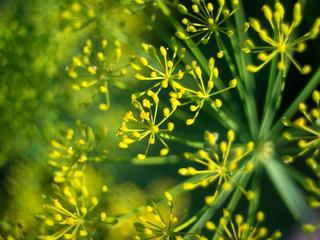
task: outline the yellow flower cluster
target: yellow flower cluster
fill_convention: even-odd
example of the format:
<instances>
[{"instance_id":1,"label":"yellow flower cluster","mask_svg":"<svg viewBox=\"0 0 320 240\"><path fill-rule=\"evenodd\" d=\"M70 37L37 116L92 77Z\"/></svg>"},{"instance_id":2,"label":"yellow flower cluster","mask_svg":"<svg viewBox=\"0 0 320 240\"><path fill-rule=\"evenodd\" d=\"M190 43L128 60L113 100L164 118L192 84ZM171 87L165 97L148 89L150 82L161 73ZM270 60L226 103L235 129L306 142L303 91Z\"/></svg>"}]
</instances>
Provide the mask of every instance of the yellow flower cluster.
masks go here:
<instances>
[{"instance_id":1,"label":"yellow flower cluster","mask_svg":"<svg viewBox=\"0 0 320 240\"><path fill-rule=\"evenodd\" d=\"M190 235L197 239L202 240L207 240L206 238L201 236L197 233L192 233L182 232L182 230L189 225L183 225L186 215L183 216L180 220L175 216L173 214L173 197L169 192L165 192L165 197L167 201L167 205L169 209L169 214L163 215L158 209L155 203L151 201L147 202L147 211L153 214L153 220L146 219L142 216L138 216L139 221L134 224L136 229L139 234L132 239L136 240L153 239L184 240L183 235Z\"/></svg>"},{"instance_id":2,"label":"yellow flower cluster","mask_svg":"<svg viewBox=\"0 0 320 240\"><path fill-rule=\"evenodd\" d=\"M232 4L233 8L231 12L227 7L224 0L217 0L218 6L217 10L214 9L214 5L210 2L208 3L204 0L192 0L193 3L192 7L193 13L188 10L183 4L178 4L178 9L182 14L187 16L191 18L192 20L185 18L181 21L186 27L186 32L191 34L188 36L179 30L176 34L177 37L184 40L196 37L201 36L200 40L194 45L199 45L200 43L207 44L213 34L218 34L218 32L222 33L230 37L234 34L234 30L227 27L223 27L223 23L234 14L239 7L238 0L233 0ZM220 52L218 53L218 57L223 57L223 51L221 50L219 42L217 42Z\"/></svg>"},{"instance_id":3,"label":"yellow flower cluster","mask_svg":"<svg viewBox=\"0 0 320 240\"><path fill-rule=\"evenodd\" d=\"M298 141L298 146L303 150L294 156L284 156L283 160L287 162L292 162L296 158L310 151L314 151L311 157L307 162L310 166L314 166L315 160L319 158L320 150L320 91L314 90L312 96L313 99L316 104L316 107L311 109L308 113L307 105L304 103L300 103L298 107L300 111L304 116L297 119L292 122L286 118L283 118L282 121L285 126L294 128L298 130L301 134L298 133L292 133L287 131L283 133L284 137L289 140L294 140ZM306 135L300 135L302 134Z\"/></svg>"},{"instance_id":4,"label":"yellow flower cluster","mask_svg":"<svg viewBox=\"0 0 320 240\"><path fill-rule=\"evenodd\" d=\"M69 67L67 69L69 76L78 82L72 85L73 90L78 90L95 86L95 93L93 94L93 98L99 94L100 92L105 99L105 103L101 103L99 106L99 110L108 110L110 106L108 84L112 83L116 84L120 79L126 75L126 69L117 66L117 65L121 58L122 52L122 47L121 43L117 40L115 40L113 46L108 47L108 41L104 38L99 45L95 46L91 40L87 40L86 44L83 49L83 53L77 57L73 57L72 60L73 64Z\"/></svg>"},{"instance_id":5,"label":"yellow flower cluster","mask_svg":"<svg viewBox=\"0 0 320 240\"><path fill-rule=\"evenodd\" d=\"M196 88L185 87L183 83L173 82L172 85L176 92L171 92L170 96L177 99L181 102L181 106L188 104L190 104L190 110L195 113L194 118L186 120L186 124L189 125L193 124L195 120L203 106L206 101L213 105L217 108L220 108L222 104L221 100L217 98L214 100L210 99L216 95L223 92L236 87L237 83L236 79L234 79L229 82L229 86L221 90L213 91L215 84L216 80L219 76L219 72L217 67L215 67L215 62L214 58L210 58L208 64L210 72L209 80L205 81L203 80L201 67L198 66L196 61L193 61L191 65L186 65L186 72L191 75L195 83ZM185 99L185 103L181 101Z\"/></svg>"},{"instance_id":6,"label":"yellow flower cluster","mask_svg":"<svg viewBox=\"0 0 320 240\"><path fill-rule=\"evenodd\" d=\"M163 109L163 116L160 121L156 118L159 118L159 99L157 94L150 90L146 93L150 98L150 100L146 98L142 100L142 105L138 100L134 99L132 101L133 106L141 113L139 115L140 119L137 119L131 111L128 112L122 116L124 121L116 134L123 139L119 144L119 147L123 148L127 148L129 145L142 140L148 136L148 144L146 150L144 154L138 154L137 158L141 160L145 158L148 152L150 145L155 143L157 137L165 147L160 151L160 155L163 156L167 155L169 148L168 146L161 137L161 132L169 132L174 129L174 125L171 121L167 123L167 128L161 129L160 127L172 114L176 110L177 106L176 101L172 100L172 109L166 108ZM126 124L132 125L133 128L129 128Z\"/></svg>"},{"instance_id":7,"label":"yellow flower cluster","mask_svg":"<svg viewBox=\"0 0 320 240\"><path fill-rule=\"evenodd\" d=\"M297 38L293 37L294 30L299 26L302 20L301 7L301 3L297 2L294 7L293 12L293 20L291 24L284 23L284 18L285 12L284 8L280 2L275 2L275 9L274 13L269 6L265 5L262 8L265 18L268 20L273 32L272 36L270 36L266 29L262 28L258 20L254 18L249 18L250 25L259 35L259 36L264 42L268 44L267 46L256 46L250 38L241 45L244 52L251 53L258 53L258 59L264 62L260 66L251 65L247 65L247 71L257 72L272 59L280 55L280 60L277 65L278 69L283 70L286 68L285 60L286 56L296 67L302 74L306 74L310 72L311 68L309 65L301 66L292 56L291 52L303 52L306 48L305 41L316 38L319 34L320 26L320 18L316 19L313 26L309 32Z\"/></svg>"},{"instance_id":8,"label":"yellow flower cluster","mask_svg":"<svg viewBox=\"0 0 320 240\"><path fill-rule=\"evenodd\" d=\"M150 75L149 76L144 74L138 73L135 74L135 76L138 80L157 81L152 87L147 90L140 93L134 94L134 97L139 97L145 94L150 90L154 90L157 95L163 88L167 88L168 86L183 78L184 74L182 71L177 69L181 61L185 55L185 49L183 48L179 51L179 56L177 56L178 52L177 44L174 38L172 38L172 43L174 51L172 56L169 60L167 49L161 45L160 52L162 59L159 56L156 49L151 45L145 44L141 44L146 53L154 60L150 63L146 58L142 57L140 59L142 66L132 63L132 65L135 69L139 71L143 70Z\"/></svg>"},{"instance_id":9,"label":"yellow flower cluster","mask_svg":"<svg viewBox=\"0 0 320 240\"><path fill-rule=\"evenodd\" d=\"M87 230L87 225L89 222L94 223L104 223L113 224L118 223L116 219L107 216L105 212L95 213L98 215L89 217L100 201L95 197L90 197L87 189L84 183L84 177L76 177L62 187L53 184L55 195L52 197L43 196L48 203L44 205L44 212L36 216L39 220L43 221L49 230L50 234L39 236L40 239L49 240L55 240L64 237L64 239L71 239L73 240L81 237L85 239L91 239ZM108 187L103 186L102 191L106 192Z\"/></svg>"},{"instance_id":10,"label":"yellow flower cluster","mask_svg":"<svg viewBox=\"0 0 320 240\"><path fill-rule=\"evenodd\" d=\"M107 150L103 150L101 155L97 156L93 156L93 151L101 139L106 136L107 132L106 128L102 129L102 136L95 135L92 129L88 126L84 124L77 120L78 131L75 132L73 129L69 128L62 132L62 136L61 140L52 140L51 144L54 149L48 153L50 159L47 164L57 169L54 172L54 182L58 183L66 181L66 179L74 175L82 174L78 167L85 163L86 161L90 161L102 159L106 158L107 154Z\"/></svg>"},{"instance_id":11,"label":"yellow flower cluster","mask_svg":"<svg viewBox=\"0 0 320 240\"><path fill-rule=\"evenodd\" d=\"M189 160L203 165L206 169L202 170L198 170L193 167L183 168L179 169L179 174L186 176L192 176L197 175L204 176L196 182L185 182L183 186L184 190L190 190L199 186L206 187L210 184L216 182L217 186L213 195L211 196L207 196L205 200L208 205L213 203L222 189L227 190L231 189L231 185L236 185L246 196L249 200L254 197L254 193L251 191L247 191L242 187L238 183L234 178L234 174L241 172L247 172L251 171L253 167L253 163L244 161L244 159L249 153L253 151L254 146L253 142L248 142L245 152L240 146L232 151L231 150L231 146L235 139L235 133L230 129L227 134L228 142L222 141L220 144L221 157L215 149L211 149L212 158L207 151L200 149L197 154L185 153L185 157ZM215 138L214 134L207 132L209 145L215 144ZM230 152L234 152L233 156Z\"/></svg>"},{"instance_id":12,"label":"yellow flower cluster","mask_svg":"<svg viewBox=\"0 0 320 240\"><path fill-rule=\"evenodd\" d=\"M282 235L280 231L276 231L268 238L268 230L264 227L260 227L261 223L263 222L265 218L264 214L260 211L257 213L256 218L257 223L253 226L250 226L244 219L242 215L238 214L233 219L230 213L227 209L223 209L223 217L221 217L219 223L219 228L214 223L210 221L206 222L206 228L211 231L215 231L218 235L218 240L234 239L241 240L260 240L264 239L269 240L273 240L280 239ZM229 223L229 228L228 226Z\"/></svg>"}]
</instances>

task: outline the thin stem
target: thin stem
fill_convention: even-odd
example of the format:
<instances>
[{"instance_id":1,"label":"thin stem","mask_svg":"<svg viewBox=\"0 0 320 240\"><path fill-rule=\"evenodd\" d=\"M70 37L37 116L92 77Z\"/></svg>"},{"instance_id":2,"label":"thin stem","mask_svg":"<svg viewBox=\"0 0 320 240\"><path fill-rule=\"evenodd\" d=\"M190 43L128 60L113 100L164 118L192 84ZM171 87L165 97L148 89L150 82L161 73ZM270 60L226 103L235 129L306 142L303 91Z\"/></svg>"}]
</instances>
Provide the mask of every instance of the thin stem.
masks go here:
<instances>
[{"instance_id":1,"label":"thin stem","mask_svg":"<svg viewBox=\"0 0 320 240\"><path fill-rule=\"evenodd\" d=\"M236 67L232 61L231 57L219 34L219 32L215 31L215 36L217 41L222 49L224 53L224 56L227 62L227 64L234 78L238 79L237 84L237 88L240 96L243 102L245 102L245 112L247 116L249 123L250 130L253 137L257 135L258 125L259 125L258 120L257 107L253 97L250 93L247 92L243 84L243 80L238 73Z\"/></svg>"}]
</instances>

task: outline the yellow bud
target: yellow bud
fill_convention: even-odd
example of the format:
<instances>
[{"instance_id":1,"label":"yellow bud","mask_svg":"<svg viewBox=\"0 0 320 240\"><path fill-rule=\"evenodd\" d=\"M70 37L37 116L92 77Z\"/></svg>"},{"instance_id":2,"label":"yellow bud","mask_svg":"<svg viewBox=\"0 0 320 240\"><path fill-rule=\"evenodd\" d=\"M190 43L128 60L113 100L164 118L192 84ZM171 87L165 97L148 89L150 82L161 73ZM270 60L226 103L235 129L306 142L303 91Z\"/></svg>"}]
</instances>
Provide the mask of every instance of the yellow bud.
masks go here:
<instances>
[{"instance_id":1,"label":"yellow bud","mask_svg":"<svg viewBox=\"0 0 320 240\"><path fill-rule=\"evenodd\" d=\"M147 204L146 209L148 212L153 212L154 211L153 206L152 208L149 204L148 206Z\"/></svg>"},{"instance_id":2,"label":"yellow bud","mask_svg":"<svg viewBox=\"0 0 320 240\"><path fill-rule=\"evenodd\" d=\"M140 161L141 160L145 159L146 156L142 154L138 154L137 157Z\"/></svg>"},{"instance_id":3,"label":"yellow bud","mask_svg":"<svg viewBox=\"0 0 320 240\"><path fill-rule=\"evenodd\" d=\"M123 142L119 142L118 146L121 148L128 148L128 145L127 144Z\"/></svg>"},{"instance_id":4,"label":"yellow bud","mask_svg":"<svg viewBox=\"0 0 320 240\"><path fill-rule=\"evenodd\" d=\"M235 137L235 134L233 130L229 130L227 134L228 141L230 142L234 141Z\"/></svg>"},{"instance_id":5,"label":"yellow bud","mask_svg":"<svg viewBox=\"0 0 320 240\"><path fill-rule=\"evenodd\" d=\"M103 191L101 192L105 192L104 193L108 191L108 187L105 185L103 185L101 189Z\"/></svg>"},{"instance_id":6,"label":"yellow bud","mask_svg":"<svg viewBox=\"0 0 320 240\"><path fill-rule=\"evenodd\" d=\"M160 154L160 156L166 156L168 154L169 150L169 148L163 148L165 149L161 149Z\"/></svg>"},{"instance_id":7,"label":"yellow bud","mask_svg":"<svg viewBox=\"0 0 320 240\"><path fill-rule=\"evenodd\" d=\"M84 237L88 235L88 232L84 230L80 230L79 233L80 236Z\"/></svg>"},{"instance_id":8,"label":"yellow bud","mask_svg":"<svg viewBox=\"0 0 320 240\"><path fill-rule=\"evenodd\" d=\"M306 104L301 102L302 103L299 103L298 107L299 111L304 112L307 110L307 105Z\"/></svg>"},{"instance_id":9,"label":"yellow bud","mask_svg":"<svg viewBox=\"0 0 320 240\"><path fill-rule=\"evenodd\" d=\"M81 157L77 160L82 163L86 161L87 161L87 156L83 155L81 155Z\"/></svg>"},{"instance_id":10,"label":"yellow bud","mask_svg":"<svg viewBox=\"0 0 320 240\"><path fill-rule=\"evenodd\" d=\"M146 58L142 57L140 59L141 63L145 66L148 66L149 64Z\"/></svg>"},{"instance_id":11,"label":"yellow bud","mask_svg":"<svg viewBox=\"0 0 320 240\"><path fill-rule=\"evenodd\" d=\"M172 201L173 200L172 196L169 192L165 192L165 196L168 201Z\"/></svg>"},{"instance_id":12,"label":"yellow bud","mask_svg":"<svg viewBox=\"0 0 320 240\"><path fill-rule=\"evenodd\" d=\"M199 13L199 9L198 5L194 4L193 3L192 8L194 12L195 13Z\"/></svg>"},{"instance_id":13,"label":"yellow bud","mask_svg":"<svg viewBox=\"0 0 320 240\"><path fill-rule=\"evenodd\" d=\"M160 48L160 52L164 57L168 54L167 53L166 49L162 46Z\"/></svg>"},{"instance_id":14,"label":"yellow bud","mask_svg":"<svg viewBox=\"0 0 320 240\"><path fill-rule=\"evenodd\" d=\"M261 30L260 24L259 21L253 18L249 18L249 21L251 26L255 31L260 32Z\"/></svg>"},{"instance_id":15,"label":"yellow bud","mask_svg":"<svg viewBox=\"0 0 320 240\"><path fill-rule=\"evenodd\" d=\"M194 123L194 119L187 119L186 124L188 125L192 125Z\"/></svg>"},{"instance_id":16,"label":"yellow bud","mask_svg":"<svg viewBox=\"0 0 320 240\"><path fill-rule=\"evenodd\" d=\"M94 74L96 74L96 70L95 69L96 67L89 66L87 69L89 73Z\"/></svg>"},{"instance_id":17,"label":"yellow bud","mask_svg":"<svg viewBox=\"0 0 320 240\"><path fill-rule=\"evenodd\" d=\"M216 199L216 196L207 196L206 195L205 200L206 205L210 205L213 204Z\"/></svg>"},{"instance_id":18,"label":"yellow bud","mask_svg":"<svg viewBox=\"0 0 320 240\"><path fill-rule=\"evenodd\" d=\"M95 197L93 197L91 198L91 202L93 205L97 205L98 203L98 199Z\"/></svg>"},{"instance_id":19,"label":"yellow bud","mask_svg":"<svg viewBox=\"0 0 320 240\"><path fill-rule=\"evenodd\" d=\"M173 131L174 127L174 123L170 122L168 122L167 127L168 127L168 131Z\"/></svg>"},{"instance_id":20,"label":"yellow bud","mask_svg":"<svg viewBox=\"0 0 320 240\"><path fill-rule=\"evenodd\" d=\"M222 101L219 99L215 99L214 103L215 101L215 105L218 109L219 108L222 106Z\"/></svg>"},{"instance_id":21,"label":"yellow bud","mask_svg":"<svg viewBox=\"0 0 320 240\"><path fill-rule=\"evenodd\" d=\"M265 217L263 212L260 211L258 212L256 217L258 222L260 222L264 221Z\"/></svg>"},{"instance_id":22,"label":"yellow bud","mask_svg":"<svg viewBox=\"0 0 320 240\"><path fill-rule=\"evenodd\" d=\"M105 93L106 93L108 89L107 88L106 86L100 86L99 88L100 92Z\"/></svg>"},{"instance_id":23,"label":"yellow bud","mask_svg":"<svg viewBox=\"0 0 320 240\"><path fill-rule=\"evenodd\" d=\"M316 90L314 92L313 90L312 97L313 99L318 105L320 101L320 92Z\"/></svg>"},{"instance_id":24,"label":"yellow bud","mask_svg":"<svg viewBox=\"0 0 320 240\"><path fill-rule=\"evenodd\" d=\"M246 70L252 72L256 72L260 69L259 68L253 65L250 64L246 66Z\"/></svg>"},{"instance_id":25,"label":"yellow bud","mask_svg":"<svg viewBox=\"0 0 320 240\"><path fill-rule=\"evenodd\" d=\"M266 19L270 22L272 22L272 12L269 6L265 5L262 7L262 10L264 13Z\"/></svg>"},{"instance_id":26,"label":"yellow bud","mask_svg":"<svg viewBox=\"0 0 320 240\"><path fill-rule=\"evenodd\" d=\"M108 105L103 103L102 103L100 104L99 105L99 109L103 111L109 110L108 109Z\"/></svg>"},{"instance_id":27,"label":"yellow bud","mask_svg":"<svg viewBox=\"0 0 320 240\"><path fill-rule=\"evenodd\" d=\"M45 224L47 224L49 226L54 226L54 224L53 220L49 219L47 219L45 220Z\"/></svg>"},{"instance_id":28,"label":"yellow bud","mask_svg":"<svg viewBox=\"0 0 320 240\"><path fill-rule=\"evenodd\" d=\"M107 41L105 38L103 41L102 39L102 48L105 48L106 47L108 42Z\"/></svg>"},{"instance_id":29,"label":"yellow bud","mask_svg":"<svg viewBox=\"0 0 320 240\"><path fill-rule=\"evenodd\" d=\"M152 235L153 234L152 230L148 229L150 228L145 228L144 233L148 235Z\"/></svg>"},{"instance_id":30,"label":"yellow bud","mask_svg":"<svg viewBox=\"0 0 320 240\"><path fill-rule=\"evenodd\" d=\"M184 184L183 182L183 189L186 190L191 190L195 188L195 185L193 183L189 182L185 182Z\"/></svg>"},{"instance_id":31,"label":"yellow bud","mask_svg":"<svg viewBox=\"0 0 320 240\"><path fill-rule=\"evenodd\" d=\"M209 221L207 221L205 225L208 230L215 230L216 228L215 224L213 222Z\"/></svg>"},{"instance_id":32,"label":"yellow bud","mask_svg":"<svg viewBox=\"0 0 320 240\"><path fill-rule=\"evenodd\" d=\"M298 2L294 5L293 16L293 24L294 26L298 26L300 23L302 19L301 10L301 4L302 3Z\"/></svg>"},{"instance_id":33,"label":"yellow bud","mask_svg":"<svg viewBox=\"0 0 320 240\"><path fill-rule=\"evenodd\" d=\"M98 52L97 55L98 59L101 61L103 61L104 60L104 56L102 52Z\"/></svg>"},{"instance_id":34,"label":"yellow bud","mask_svg":"<svg viewBox=\"0 0 320 240\"><path fill-rule=\"evenodd\" d=\"M64 234L64 238L67 239L71 239L72 238L72 234Z\"/></svg>"},{"instance_id":35,"label":"yellow bud","mask_svg":"<svg viewBox=\"0 0 320 240\"><path fill-rule=\"evenodd\" d=\"M220 144L221 153L222 151L224 153L226 151L227 147L227 143L224 141L223 140Z\"/></svg>"},{"instance_id":36,"label":"yellow bud","mask_svg":"<svg viewBox=\"0 0 320 240\"><path fill-rule=\"evenodd\" d=\"M81 208L80 206L80 210L84 216L85 215L87 214L87 208L83 206Z\"/></svg>"},{"instance_id":37,"label":"yellow bud","mask_svg":"<svg viewBox=\"0 0 320 240\"><path fill-rule=\"evenodd\" d=\"M230 87L235 88L237 85L237 81L238 80L234 79L230 81L229 84Z\"/></svg>"},{"instance_id":38,"label":"yellow bud","mask_svg":"<svg viewBox=\"0 0 320 240\"><path fill-rule=\"evenodd\" d=\"M224 54L224 52L223 51L219 51L217 54L218 59L219 58L223 58Z\"/></svg>"}]
</instances>

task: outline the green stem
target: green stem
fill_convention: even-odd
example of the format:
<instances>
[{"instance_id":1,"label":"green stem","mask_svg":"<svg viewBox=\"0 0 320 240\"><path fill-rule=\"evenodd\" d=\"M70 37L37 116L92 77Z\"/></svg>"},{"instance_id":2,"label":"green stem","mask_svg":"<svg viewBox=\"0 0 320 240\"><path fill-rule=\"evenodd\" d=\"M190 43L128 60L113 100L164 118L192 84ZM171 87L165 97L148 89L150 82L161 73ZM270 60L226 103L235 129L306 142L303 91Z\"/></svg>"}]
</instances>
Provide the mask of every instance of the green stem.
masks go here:
<instances>
[{"instance_id":1,"label":"green stem","mask_svg":"<svg viewBox=\"0 0 320 240\"><path fill-rule=\"evenodd\" d=\"M253 225L255 221L256 214L258 210L260 200L261 188L261 178L262 166L259 162L255 161L257 162L255 168L252 184L252 188L254 192L254 199L251 200L249 205L248 214L248 222L249 226L253 226Z\"/></svg>"},{"instance_id":2,"label":"green stem","mask_svg":"<svg viewBox=\"0 0 320 240\"><path fill-rule=\"evenodd\" d=\"M201 217L199 217L197 221L190 230L190 232L194 232L198 229L202 229L206 222L207 221L211 219L212 217L216 212L222 205L226 200L232 193L234 188L235 188L235 185L232 185L231 189L227 191L222 191L219 195L216 200L204 213ZM238 173L234 176L234 180L236 181L243 176L243 173L241 172L239 173ZM188 237L185 238L185 240L189 240L192 238L188 236Z\"/></svg>"},{"instance_id":3,"label":"green stem","mask_svg":"<svg viewBox=\"0 0 320 240\"><path fill-rule=\"evenodd\" d=\"M195 148L203 148L203 142L197 142L184 139L186 138L181 138L171 135L170 135L166 133L160 133L160 136L166 139L177 142L182 143L188 146Z\"/></svg>"},{"instance_id":4,"label":"green stem","mask_svg":"<svg viewBox=\"0 0 320 240\"><path fill-rule=\"evenodd\" d=\"M268 84L266 98L265 100L263 113L262 122L260 130L259 137L260 139L264 137L269 130L273 122L273 118L274 118L276 112L274 108L275 104L275 99L278 98L279 94L280 82L281 81L280 74L276 77L277 71L277 57L273 58L271 63L269 76L268 80Z\"/></svg>"},{"instance_id":5,"label":"green stem","mask_svg":"<svg viewBox=\"0 0 320 240\"><path fill-rule=\"evenodd\" d=\"M250 130L253 137L257 136L258 124L259 126L258 120L257 107L254 100L253 96L249 93L246 90L243 84L243 80L239 75L235 66L227 49L220 36L219 32L215 31L215 36L219 46L221 47L224 53L224 56L227 62L227 64L234 78L238 79L237 83L237 87L240 97L245 104L245 110L249 124Z\"/></svg>"},{"instance_id":6,"label":"green stem","mask_svg":"<svg viewBox=\"0 0 320 240\"><path fill-rule=\"evenodd\" d=\"M242 195L243 195L242 191L240 189L236 189L227 207L227 208L231 215L232 214L236 208L236 207L238 204ZM250 179L252 173L250 172L248 173L243 175L241 178L239 185L243 187L246 187L247 184ZM217 232L213 235L212 240L216 240L219 236L218 232Z\"/></svg>"}]
</instances>

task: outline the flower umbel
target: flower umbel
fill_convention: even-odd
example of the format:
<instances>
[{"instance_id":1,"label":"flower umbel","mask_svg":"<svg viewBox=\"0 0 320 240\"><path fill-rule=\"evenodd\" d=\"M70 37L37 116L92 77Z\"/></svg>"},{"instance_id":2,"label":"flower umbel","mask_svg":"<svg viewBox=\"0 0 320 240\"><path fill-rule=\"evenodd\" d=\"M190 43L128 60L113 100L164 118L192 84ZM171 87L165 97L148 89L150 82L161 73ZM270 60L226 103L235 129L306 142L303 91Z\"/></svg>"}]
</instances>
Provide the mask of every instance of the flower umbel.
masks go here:
<instances>
[{"instance_id":1,"label":"flower umbel","mask_svg":"<svg viewBox=\"0 0 320 240\"><path fill-rule=\"evenodd\" d=\"M178 98L182 105L190 104L190 110L195 113L194 117L186 121L187 125L193 124L204 104L207 100L211 104L216 108L220 108L222 104L221 100L217 98L214 100L210 99L216 95L223 92L236 87L237 82L235 78L229 82L229 87L220 90L214 91L215 82L218 77L219 73L218 68L215 67L215 62L214 58L210 58L209 61L208 66L210 70L210 74L209 78L207 82L204 81L202 77L202 69L198 66L196 61L193 61L191 65L186 65L186 69L187 73L191 75L195 81L196 84L194 88L188 87L184 87L183 83L173 82L172 85L176 91L170 93L171 97ZM186 99L184 102L180 101Z\"/></svg>"},{"instance_id":2,"label":"flower umbel","mask_svg":"<svg viewBox=\"0 0 320 240\"><path fill-rule=\"evenodd\" d=\"M290 132L284 132L283 135L286 139L290 140L294 140L298 141L298 146L303 150L294 156L284 156L283 159L284 161L289 162L293 161L294 159L310 151L314 151L310 159L314 159L314 160L318 158L320 153L320 91L314 90L312 96L313 99L316 104L316 107L311 109L308 113L307 106L304 102L299 104L299 110L303 113L304 117L300 117L292 122L284 117L282 121L285 126L294 128L298 129L301 133L307 135L300 135L297 131L297 136L293 136ZM307 162L311 165L312 167L311 160Z\"/></svg>"},{"instance_id":3,"label":"flower umbel","mask_svg":"<svg viewBox=\"0 0 320 240\"><path fill-rule=\"evenodd\" d=\"M221 156L220 158L216 150L212 148L211 152L213 156L213 160L205 150L201 149L198 152L198 156L191 153L185 153L185 157L189 160L199 163L207 168L204 170L198 170L192 167L184 168L179 169L179 174L187 176L200 175L204 176L198 182L187 182L183 184L184 189L193 189L199 186L206 187L213 182L217 182L217 186L213 196L206 196L206 204L212 204L216 199L221 189L229 190L232 184L236 185L246 196L249 200L254 197L254 193L251 191L247 191L234 180L233 175L239 172L247 172L252 170L253 166L252 162L243 162L243 159L253 150L254 146L253 142L247 143L246 149L245 153L241 147L235 148L233 157L231 154L231 146L235 139L235 133L230 129L227 134L228 142L222 141L220 144ZM215 142L215 138L214 134L207 132L209 142L213 143Z\"/></svg>"},{"instance_id":4,"label":"flower umbel","mask_svg":"<svg viewBox=\"0 0 320 240\"><path fill-rule=\"evenodd\" d=\"M159 99L157 94L149 90L147 95L151 97L151 101L146 98L142 101L142 105L138 100L134 99L133 98L132 103L135 108L139 110L140 114L140 120L134 117L133 113L130 111L123 115L122 117L124 121L116 134L121 137L122 141L119 143L119 147L123 148L127 148L131 144L140 141L148 136L149 136L148 143L146 150L144 154L138 154L137 158L141 160L145 158L148 152L150 145L155 143L157 137L165 147L159 152L161 156L167 155L169 148L168 146L161 137L161 132L169 132L174 129L174 125L171 121L167 123L167 128L161 130L160 127L170 116L176 110L177 106L174 101L172 104L172 111L168 108L163 108L163 118L159 121L156 119L159 118ZM127 123L131 124L137 128L128 128Z\"/></svg>"},{"instance_id":5,"label":"flower umbel","mask_svg":"<svg viewBox=\"0 0 320 240\"><path fill-rule=\"evenodd\" d=\"M102 131L102 136L94 134L93 130L88 126L84 124L77 120L78 131L75 132L72 128L68 128L61 133L62 137L60 140L52 140L51 144L54 149L48 154L50 158L48 162L49 165L56 168L54 182L63 182L77 171L79 166L82 166L85 162L90 161L104 159L107 155L107 151L103 150L101 156L94 156L93 151L100 141L107 134L107 130L105 127Z\"/></svg>"},{"instance_id":6,"label":"flower umbel","mask_svg":"<svg viewBox=\"0 0 320 240\"><path fill-rule=\"evenodd\" d=\"M301 3L297 2L294 6L293 13L293 20L290 25L284 22L285 9L280 2L276 2L275 6L275 10L273 13L269 6L265 5L261 8L272 29L274 37L271 37L268 33L266 29L261 28L259 21L257 19L251 18L249 20L251 27L258 33L260 38L269 45L265 46L256 46L250 38L241 45L244 52L251 53L258 53L258 59L264 62L260 66L248 65L246 69L249 71L256 72L260 70L264 66L272 59L280 54L280 60L277 65L278 69L283 70L286 68L285 61L286 56L290 60L302 74L308 74L311 70L310 65L301 66L292 56L291 51L296 52L303 52L306 48L306 41L317 37L319 33L320 23L320 18L316 19L313 26L310 31L302 36L295 39L292 36L294 31L300 24L302 20L301 7Z\"/></svg>"},{"instance_id":7,"label":"flower umbel","mask_svg":"<svg viewBox=\"0 0 320 240\"><path fill-rule=\"evenodd\" d=\"M92 97L96 97L100 92L104 97L106 102L99 105L100 110L108 110L110 106L108 84L112 83L116 86L121 87L122 83L118 80L126 75L126 69L117 67L118 62L120 61L122 49L121 44L118 40L114 41L114 45L112 48L114 52L109 52L112 50L107 47L108 43L106 39L103 39L100 44L95 48L91 40L87 40L86 44L83 49L83 54L77 57L72 57L73 64L67 69L69 76L79 82L72 85L73 90L78 90L91 87L96 86L95 92ZM83 103L86 105L89 103Z\"/></svg>"},{"instance_id":8,"label":"flower umbel","mask_svg":"<svg viewBox=\"0 0 320 240\"><path fill-rule=\"evenodd\" d=\"M43 221L49 229L49 232L55 231L51 234L38 237L45 240L54 240L63 237L66 239L76 239L80 237L89 238L89 233L87 227L88 222L95 223L105 223L114 224L118 221L113 218L107 217L105 212L98 213L98 216L94 216L90 217L91 213L96 207L98 204L98 199L95 197L89 197L87 189L83 183L83 177L79 178L75 178L73 181L61 188L56 185L52 185L56 196L48 198L44 196L50 203L44 205L44 213L37 215L38 219Z\"/></svg>"},{"instance_id":9,"label":"flower umbel","mask_svg":"<svg viewBox=\"0 0 320 240\"><path fill-rule=\"evenodd\" d=\"M177 32L175 35L181 39L188 39L203 35L196 45L199 45L200 43L207 44L213 34L218 34L218 32L222 33L230 37L233 35L234 30L227 27L222 26L224 22L234 14L239 7L238 0L233 0L232 4L233 8L231 12L226 6L225 0L217 0L218 8L214 14L214 5L210 2L208 3L204 0L192 0L193 4L192 7L193 13L189 12L187 8L182 4L178 4L178 9L182 14L190 17L196 21L194 22L186 18L183 19L182 22L186 27L186 32L191 34L188 36L181 32ZM218 41L217 42L220 51L218 55L219 57L223 57L223 52Z\"/></svg>"},{"instance_id":10,"label":"flower umbel","mask_svg":"<svg viewBox=\"0 0 320 240\"><path fill-rule=\"evenodd\" d=\"M264 239L273 240L280 239L282 235L280 231L276 231L268 238L268 230L264 227L259 227L264 220L264 215L260 210L256 216L256 222L257 222L254 226L250 226L244 219L242 215L238 214L233 219L230 213L227 209L223 209L223 215L220 219L218 228L214 223L210 221L206 222L206 227L208 230L215 231L218 235L218 240L231 240L235 239L240 240L253 240ZM228 222L230 226L228 228Z\"/></svg>"},{"instance_id":11,"label":"flower umbel","mask_svg":"<svg viewBox=\"0 0 320 240\"><path fill-rule=\"evenodd\" d=\"M157 88L156 93L157 95L161 90L163 88L167 88L169 84L171 84L176 81L182 79L184 73L180 70L176 70L179 64L185 54L185 49L183 48L180 50L179 57L177 56L178 50L176 41L173 37L171 41L174 51L171 59L169 60L167 56L168 54L166 48L162 46L160 47L160 51L163 60L160 59L156 49L151 45L146 44L142 44L143 48L150 57L156 62L157 66L154 66L154 64L149 62L146 58L142 57L140 59L142 65L142 69L139 65L135 64L134 63L133 67L138 70L142 70L143 69L147 71L150 76L146 76L139 73L135 74L135 77L139 80L157 81L152 87L147 90L140 93L133 94L135 97L139 97L145 94L150 90Z\"/></svg>"},{"instance_id":12,"label":"flower umbel","mask_svg":"<svg viewBox=\"0 0 320 240\"><path fill-rule=\"evenodd\" d=\"M163 215L158 209L156 205L153 201L148 201L146 210L154 215L152 220L148 220L141 216L137 216L139 221L134 224L137 232L140 234L134 237L135 240L151 239L176 240L182 240L184 235L191 235L199 239L207 239L202 237L198 233L194 233L180 232L189 225L182 225L186 217L186 213L179 221L173 214L173 200L172 196L169 192L165 192L165 197L167 201L167 205L169 209L169 214Z\"/></svg>"}]
</instances>

